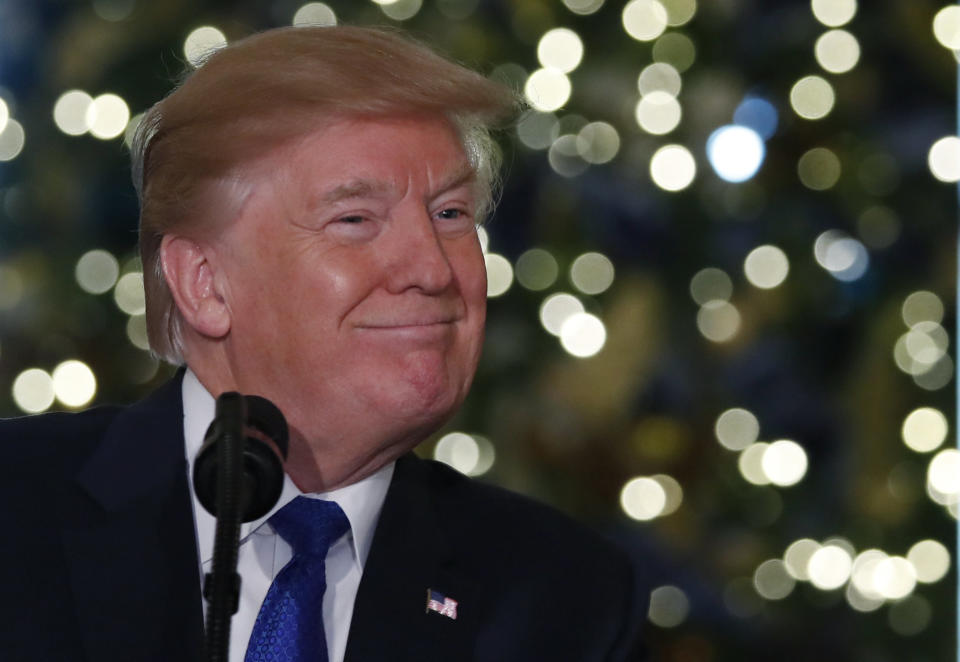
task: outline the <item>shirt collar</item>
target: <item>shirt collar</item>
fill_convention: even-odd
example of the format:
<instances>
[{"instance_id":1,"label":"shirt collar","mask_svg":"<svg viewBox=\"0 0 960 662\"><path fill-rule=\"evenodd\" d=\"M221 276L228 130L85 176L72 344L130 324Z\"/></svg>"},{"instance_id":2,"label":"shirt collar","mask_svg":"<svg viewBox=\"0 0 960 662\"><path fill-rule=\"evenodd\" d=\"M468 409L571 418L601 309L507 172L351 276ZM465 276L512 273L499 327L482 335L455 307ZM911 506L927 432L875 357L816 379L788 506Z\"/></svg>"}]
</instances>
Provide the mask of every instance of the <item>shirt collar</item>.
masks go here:
<instances>
[{"instance_id":1,"label":"shirt collar","mask_svg":"<svg viewBox=\"0 0 960 662\"><path fill-rule=\"evenodd\" d=\"M378 518L393 474L394 466L391 462L373 474L353 484L327 492L305 494L298 489L289 476L285 475L281 496L272 510L261 519L241 524L240 535L241 543L253 534L272 534L271 528L263 526L274 513L298 495L335 501L345 513L350 524L349 538L354 559L361 573L370 550ZM215 400L191 370L187 368L182 387L185 447L190 488L197 530L198 549L201 563L207 563L212 559L216 519L197 500L192 481L193 461L201 447L206 431L215 416Z\"/></svg>"}]
</instances>

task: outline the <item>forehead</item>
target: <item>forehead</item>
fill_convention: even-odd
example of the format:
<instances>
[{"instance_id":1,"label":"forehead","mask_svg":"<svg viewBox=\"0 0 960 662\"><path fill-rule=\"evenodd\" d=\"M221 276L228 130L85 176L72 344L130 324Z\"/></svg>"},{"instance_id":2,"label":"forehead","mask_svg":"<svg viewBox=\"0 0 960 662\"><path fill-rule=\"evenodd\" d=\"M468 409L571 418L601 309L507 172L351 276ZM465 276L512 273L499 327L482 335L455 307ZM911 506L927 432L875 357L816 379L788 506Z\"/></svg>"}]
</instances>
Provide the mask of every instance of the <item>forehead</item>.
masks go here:
<instances>
[{"instance_id":1,"label":"forehead","mask_svg":"<svg viewBox=\"0 0 960 662\"><path fill-rule=\"evenodd\" d=\"M269 172L284 171L284 178L303 183L312 191L327 200L338 197L385 193L414 184L440 189L472 180L474 172L468 159L460 136L452 124L442 117L400 117L394 118L359 119L354 118L338 120L302 137L286 149L280 150L279 159L268 158L266 165Z\"/></svg>"}]
</instances>

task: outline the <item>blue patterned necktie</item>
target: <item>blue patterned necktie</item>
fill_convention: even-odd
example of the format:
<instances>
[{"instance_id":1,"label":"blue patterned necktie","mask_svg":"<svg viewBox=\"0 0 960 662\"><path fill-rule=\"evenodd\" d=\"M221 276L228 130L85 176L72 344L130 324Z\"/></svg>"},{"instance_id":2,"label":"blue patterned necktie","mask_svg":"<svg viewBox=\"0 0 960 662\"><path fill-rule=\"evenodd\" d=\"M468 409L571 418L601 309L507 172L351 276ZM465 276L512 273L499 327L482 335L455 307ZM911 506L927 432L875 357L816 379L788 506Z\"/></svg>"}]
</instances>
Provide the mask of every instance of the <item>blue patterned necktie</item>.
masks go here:
<instances>
[{"instance_id":1,"label":"blue patterned necktie","mask_svg":"<svg viewBox=\"0 0 960 662\"><path fill-rule=\"evenodd\" d=\"M334 502L298 496L272 516L269 521L276 531L292 548L293 556L277 575L271 585L259 612L248 644L245 662L327 662L328 658L322 613L323 597L326 588L325 559L329 546L349 530L349 522L340 507Z\"/></svg>"}]
</instances>

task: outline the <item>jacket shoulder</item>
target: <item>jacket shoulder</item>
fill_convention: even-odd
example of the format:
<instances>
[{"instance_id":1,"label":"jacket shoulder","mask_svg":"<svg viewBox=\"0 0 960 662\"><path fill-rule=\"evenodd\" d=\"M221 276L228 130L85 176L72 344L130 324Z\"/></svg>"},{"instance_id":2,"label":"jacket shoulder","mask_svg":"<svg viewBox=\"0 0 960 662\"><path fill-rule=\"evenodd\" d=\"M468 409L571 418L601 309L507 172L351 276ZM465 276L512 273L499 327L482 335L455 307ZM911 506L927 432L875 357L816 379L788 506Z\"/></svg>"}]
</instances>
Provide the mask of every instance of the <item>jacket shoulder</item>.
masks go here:
<instances>
[{"instance_id":1,"label":"jacket shoulder","mask_svg":"<svg viewBox=\"0 0 960 662\"><path fill-rule=\"evenodd\" d=\"M14 418L0 419L0 445L8 461L2 464L7 469L0 469L1 474L12 472L22 476L29 473L36 480L37 474L58 475L76 468L95 449L114 419L123 408L116 406L105 406L74 413L59 412Z\"/></svg>"},{"instance_id":2,"label":"jacket shoulder","mask_svg":"<svg viewBox=\"0 0 960 662\"><path fill-rule=\"evenodd\" d=\"M557 545L562 545L567 558L579 556L592 559L605 559L616 564L627 564L627 557L621 550L592 529L554 508L523 495L467 477L444 464L430 460L422 460L426 482L439 496L437 507L453 530L465 536L483 538L503 547L512 546L520 556L541 555L547 552L557 556Z\"/></svg>"}]
</instances>

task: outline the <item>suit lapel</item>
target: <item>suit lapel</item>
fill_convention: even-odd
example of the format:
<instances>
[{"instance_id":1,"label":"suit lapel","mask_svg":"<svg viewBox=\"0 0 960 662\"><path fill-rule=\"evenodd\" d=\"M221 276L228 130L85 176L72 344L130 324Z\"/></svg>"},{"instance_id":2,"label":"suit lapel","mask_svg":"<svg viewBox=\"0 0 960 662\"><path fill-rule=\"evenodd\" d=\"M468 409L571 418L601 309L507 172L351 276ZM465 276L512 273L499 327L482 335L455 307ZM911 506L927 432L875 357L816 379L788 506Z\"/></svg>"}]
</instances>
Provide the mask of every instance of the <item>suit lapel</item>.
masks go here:
<instances>
[{"instance_id":1,"label":"suit lapel","mask_svg":"<svg viewBox=\"0 0 960 662\"><path fill-rule=\"evenodd\" d=\"M441 524L424 475L422 462L411 454L398 461L382 510L357 595L344 662L362 662L370 660L471 660L478 623L477 591L470 578L457 568L455 556ZM458 602L456 619L427 610L427 589L432 589Z\"/></svg>"},{"instance_id":2,"label":"suit lapel","mask_svg":"<svg viewBox=\"0 0 960 662\"><path fill-rule=\"evenodd\" d=\"M121 412L109 427L100 446L77 476L78 497L65 504L65 521L73 523L62 534L71 574L71 582L88 658L96 661L196 659L202 645L202 618L196 545L184 454L181 388L182 373L147 399Z\"/></svg>"}]
</instances>

